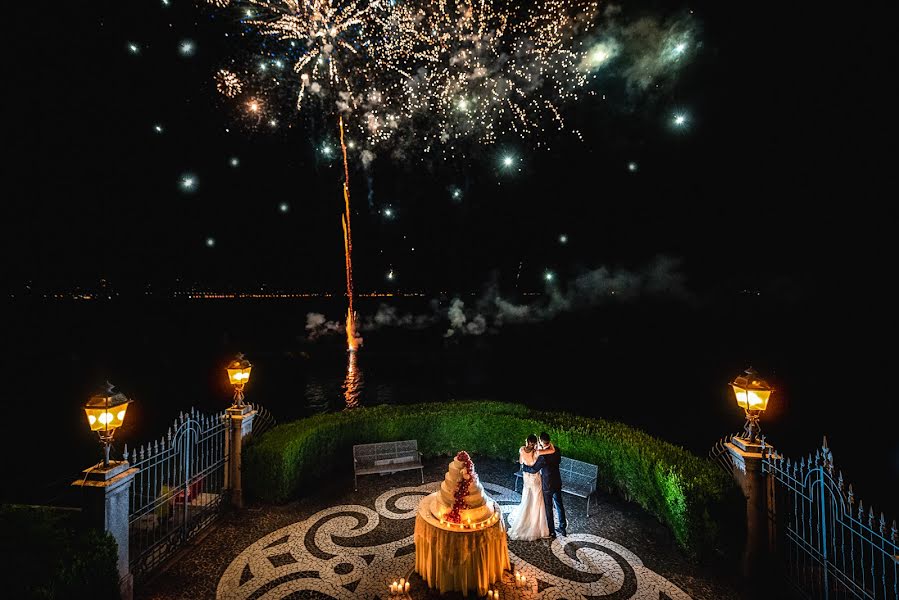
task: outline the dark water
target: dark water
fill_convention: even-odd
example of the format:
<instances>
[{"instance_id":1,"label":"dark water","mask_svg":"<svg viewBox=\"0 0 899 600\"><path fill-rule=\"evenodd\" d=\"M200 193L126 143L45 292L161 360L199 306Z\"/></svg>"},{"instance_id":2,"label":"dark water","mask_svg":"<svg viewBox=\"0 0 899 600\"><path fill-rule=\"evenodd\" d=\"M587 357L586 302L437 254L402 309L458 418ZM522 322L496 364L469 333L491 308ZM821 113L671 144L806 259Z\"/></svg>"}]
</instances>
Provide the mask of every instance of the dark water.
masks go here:
<instances>
[{"instance_id":1,"label":"dark water","mask_svg":"<svg viewBox=\"0 0 899 600\"><path fill-rule=\"evenodd\" d=\"M624 304L560 315L552 321L504 326L495 333L445 338L446 320L420 331L393 327L364 332L365 345L355 358L348 355L340 334L309 342L304 331L306 312L321 312L338 321L344 306L327 300L237 301L58 302L11 306L4 339L8 368L2 396L14 417L7 422L4 499L41 500L50 483L70 478L99 458L99 444L87 428L81 406L98 382L109 379L134 400L117 444L151 441L163 433L178 412L192 406L209 413L229 406L231 390L223 370L225 362L240 350L255 364L246 400L264 405L282 422L321 411L342 410L348 406L486 398L624 421L704 456L717 439L742 427L743 417L726 383L751 363L779 388L761 422L773 444L792 457L815 450L826 433L837 464L862 498L890 514L897 503L891 491L899 480L899 447L881 383L871 376L863 347L853 347L851 333L822 328L816 315L800 307L754 305L744 298L696 306L648 303ZM400 313L422 314L431 310L424 299L392 299ZM381 300L358 299L360 315L373 314Z\"/></svg>"}]
</instances>

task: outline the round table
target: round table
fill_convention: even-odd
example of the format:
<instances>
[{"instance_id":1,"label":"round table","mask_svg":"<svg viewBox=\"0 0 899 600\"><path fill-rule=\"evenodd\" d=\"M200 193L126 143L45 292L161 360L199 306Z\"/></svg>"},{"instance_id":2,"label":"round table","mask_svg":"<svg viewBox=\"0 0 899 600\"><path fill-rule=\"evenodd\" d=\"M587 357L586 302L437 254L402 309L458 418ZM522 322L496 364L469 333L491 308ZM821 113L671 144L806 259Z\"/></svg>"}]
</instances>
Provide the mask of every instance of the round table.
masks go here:
<instances>
[{"instance_id":1,"label":"round table","mask_svg":"<svg viewBox=\"0 0 899 600\"><path fill-rule=\"evenodd\" d=\"M422 499L416 519L414 537L416 554L415 561L415 570L431 588L435 588L442 594L453 591L465 594L474 591L481 596L485 596L490 585L502 578L503 571L510 568L506 531L502 516L494 523L484 528L462 529L442 524L431 512L430 507L437 497L436 492ZM499 514L499 505L494 506Z\"/></svg>"}]
</instances>

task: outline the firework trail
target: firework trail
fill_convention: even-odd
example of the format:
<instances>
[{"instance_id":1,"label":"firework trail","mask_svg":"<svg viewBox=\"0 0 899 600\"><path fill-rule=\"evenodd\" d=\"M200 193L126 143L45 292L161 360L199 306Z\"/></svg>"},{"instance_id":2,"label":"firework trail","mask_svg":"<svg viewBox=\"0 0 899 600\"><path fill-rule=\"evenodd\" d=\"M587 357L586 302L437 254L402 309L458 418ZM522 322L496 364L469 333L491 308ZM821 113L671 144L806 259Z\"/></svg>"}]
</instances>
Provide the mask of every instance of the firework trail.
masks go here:
<instances>
[{"instance_id":1,"label":"firework trail","mask_svg":"<svg viewBox=\"0 0 899 600\"><path fill-rule=\"evenodd\" d=\"M362 339L358 334L356 328L356 321L357 315L354 309L353 302L352 243L350 216L350 204L348 171L347 150L344 138L343 118L340 116L339 123L340 137L345 175L343 190L345 205L345 211L342 217L342 225L344 237L345 255L345 263L347 287L348 307L346 321L346 332L349 351L355 352L362 343Z\"/></svg>"}]
</instances>

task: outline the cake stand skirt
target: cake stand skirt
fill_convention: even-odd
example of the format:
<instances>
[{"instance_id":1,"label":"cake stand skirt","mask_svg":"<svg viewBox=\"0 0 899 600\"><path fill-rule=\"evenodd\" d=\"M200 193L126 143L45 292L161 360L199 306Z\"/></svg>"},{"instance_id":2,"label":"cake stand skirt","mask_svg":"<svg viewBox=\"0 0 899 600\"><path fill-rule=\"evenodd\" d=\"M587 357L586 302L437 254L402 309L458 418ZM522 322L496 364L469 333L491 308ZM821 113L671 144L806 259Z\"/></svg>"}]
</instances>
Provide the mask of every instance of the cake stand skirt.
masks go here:
<instances>
[{"instance_id":1,"label":"cake stand skirt","mask_svg":"<svg viewBox=\"0 0 899 600\"><path fill-rule=\"evenodd\" d=\"M416 517L414 538L416 555L415 570L427 583L430 588L435 588L442 594L453 591L465 594L474 591L481 596L486 595L489 586L502 578L503 571L511 568L506 535L502 518L489 527L475 530L447 530L425 518L420 512Z\"/></svg>"}]
</instances>

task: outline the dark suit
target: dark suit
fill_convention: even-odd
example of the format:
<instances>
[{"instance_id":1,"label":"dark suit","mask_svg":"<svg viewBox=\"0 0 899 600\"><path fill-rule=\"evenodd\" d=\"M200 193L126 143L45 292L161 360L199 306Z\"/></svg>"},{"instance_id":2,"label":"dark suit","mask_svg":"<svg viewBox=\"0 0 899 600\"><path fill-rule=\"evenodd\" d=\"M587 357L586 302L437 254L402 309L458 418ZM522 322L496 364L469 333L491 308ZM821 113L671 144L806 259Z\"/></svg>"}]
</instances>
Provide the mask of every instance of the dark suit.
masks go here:
<instances>
[{"instance_id":1,"label":"dark suit","mask_svg":"<svg viewBox=\"0 0 899 600\"><path fill-rule=\"evenodd\" d=\"M559 469L561 460L561 454L556 448L553 453L539 456L533 466L521 465L522 470L531 473L540 472L548 527L551 534L555 531L553 512L553 504L559 518L559 533L566 536L567 530L567 522L562 497L562 483Z\"/></svg>"}]
</instances>

